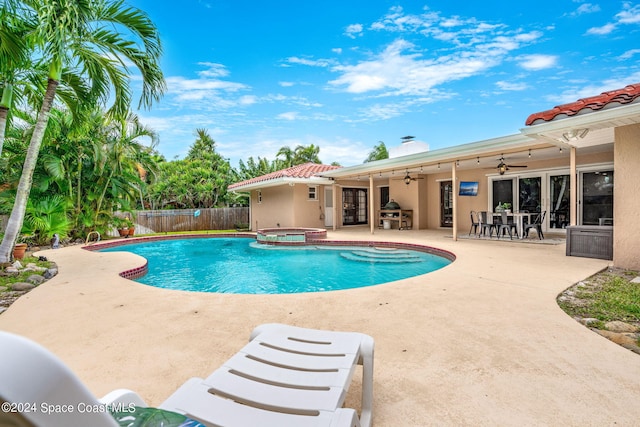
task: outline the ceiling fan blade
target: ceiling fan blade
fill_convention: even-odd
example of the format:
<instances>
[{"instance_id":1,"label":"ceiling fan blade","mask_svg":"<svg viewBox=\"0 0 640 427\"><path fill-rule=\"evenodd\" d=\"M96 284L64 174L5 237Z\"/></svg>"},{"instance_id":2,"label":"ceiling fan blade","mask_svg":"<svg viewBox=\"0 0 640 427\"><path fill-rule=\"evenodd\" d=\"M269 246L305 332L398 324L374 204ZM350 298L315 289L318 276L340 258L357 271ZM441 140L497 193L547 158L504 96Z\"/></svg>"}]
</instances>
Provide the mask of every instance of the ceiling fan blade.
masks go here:
<instances>
[{"instance_id":1,"label":"ceiling fan blade","mask_svg":"<svg viewBox=\"0 0 640 427\"><path fill-rule=\"evenodd\" d=\"M507 165L508 168L525 168L529 166L526 165Z\"/></svg>"}]
</instances>

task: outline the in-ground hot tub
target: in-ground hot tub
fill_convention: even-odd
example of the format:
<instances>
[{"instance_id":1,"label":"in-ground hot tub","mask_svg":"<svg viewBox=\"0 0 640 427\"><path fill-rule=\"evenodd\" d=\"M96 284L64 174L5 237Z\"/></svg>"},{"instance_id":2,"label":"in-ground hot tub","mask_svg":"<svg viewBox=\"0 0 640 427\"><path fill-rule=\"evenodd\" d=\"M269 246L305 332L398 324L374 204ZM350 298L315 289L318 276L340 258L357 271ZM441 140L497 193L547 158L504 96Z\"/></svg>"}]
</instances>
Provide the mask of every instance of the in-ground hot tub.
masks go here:
<instances>
[{"instance_id":1,"label":"in-ground hot tub","mask_svg":"<svg viewBox=\"0 0 640 427\"><path fill-rule=\"evenodd\" d=\"M298 244L302 245L311 240L324 239L327 234L326 229L318 228L272 228L258 229L256 236L257 243L266 244L294 245Z\"/></svg>"}]
</instances>

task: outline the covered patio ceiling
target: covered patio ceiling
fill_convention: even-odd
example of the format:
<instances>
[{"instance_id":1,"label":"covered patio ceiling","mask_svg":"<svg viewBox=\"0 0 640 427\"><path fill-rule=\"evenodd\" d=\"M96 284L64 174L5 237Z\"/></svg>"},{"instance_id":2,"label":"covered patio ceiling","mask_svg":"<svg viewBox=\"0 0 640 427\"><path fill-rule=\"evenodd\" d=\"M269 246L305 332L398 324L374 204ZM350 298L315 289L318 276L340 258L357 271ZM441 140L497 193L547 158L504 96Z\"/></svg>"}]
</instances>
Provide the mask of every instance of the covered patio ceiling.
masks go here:
<instances>
[{"instance_id":1,"label":"covered patio ceiling","mask_svg":"<svg viewBox=\"0 0 640 427\"><path fill-rule=\"evenodd\" d=\"M568 167L570 160L570 145L557 141L553 144L548 142L541 144L528 138L529 143L518 148L493 149L482 153L476 150L461 151L447 155L442 155L441 150L422 153L392 159L388 159L361 165L333 170L321 175L338 179L368 179L370 174L375 180L402 179L407 173L412 176L423 174L433 174L451 171L452 165L455 164L457 170L484 169L487 175L498 174L497 168L502 158L508 164L527 165L535 161L554 159L565 159ZM609 131L610 136L600 135L598 143L581 146L579 150L580 154L589 154L609 151L613 150L613 130ZM525 169L513 169L505 173L522 173Z\"/></svg>"}]
</instances>

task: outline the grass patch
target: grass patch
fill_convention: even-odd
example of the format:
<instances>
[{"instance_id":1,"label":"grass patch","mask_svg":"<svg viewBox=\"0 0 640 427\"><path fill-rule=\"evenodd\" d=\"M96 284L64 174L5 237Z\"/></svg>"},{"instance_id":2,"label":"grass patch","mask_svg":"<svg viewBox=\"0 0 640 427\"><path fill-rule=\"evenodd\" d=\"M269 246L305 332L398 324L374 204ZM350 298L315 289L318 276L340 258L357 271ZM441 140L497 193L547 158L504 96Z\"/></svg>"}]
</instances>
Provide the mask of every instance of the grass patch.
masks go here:
<instances>
[{"instance_id":1,"label":"grass patch","mask_svg":"<svg viewBox=\"0 0 640 427\"><path fill-rule=\"evenodd\" d=\"M32 271L28 271L26 272L21 272L16 275L0 275L0 295L4 292L11 291L11 284L19 282L25 282L29 276L40 273ZM40 267L49 268L55 264L50 261L40 261L38 257L27 255L20 261L23 266L32 263Z\"/></svg>"},{"instance_id":2,"label":"grass patch","mask_svg":"<svg viewBox=\"0 0 640 427\"><path fill-rule=\"evenodd\" d=\"M570 315L586 318L594 318L606 322L618 320L630 323L640 323L640 284L630 282L636 277L640 276L639 272L615 269L610 269L604 272L594 275L574 288L573 293L573 298L558 303L562 309Z\"/></svg>"}]
</instances>

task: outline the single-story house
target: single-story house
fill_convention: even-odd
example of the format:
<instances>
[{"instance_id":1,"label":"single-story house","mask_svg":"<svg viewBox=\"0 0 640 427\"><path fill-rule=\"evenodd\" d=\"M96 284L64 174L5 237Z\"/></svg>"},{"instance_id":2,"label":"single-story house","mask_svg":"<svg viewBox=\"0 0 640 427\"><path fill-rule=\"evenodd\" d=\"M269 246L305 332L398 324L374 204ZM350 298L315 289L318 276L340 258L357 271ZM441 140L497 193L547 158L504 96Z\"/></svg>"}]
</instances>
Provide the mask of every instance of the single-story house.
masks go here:
<instances>
[{"instance_id":1,"label":"single-story house","mask_svg":"<svg viewBox=\"0 0 640 427\"><path fill-rule=\"evenodd\" d=\"M290 227L323 227L336 229L356 225L368 225L373 233L380 227L410 229L451 229L454 239L469 232L472 224L470 211L494 212L499 204L507 204L513 212L545 213L542 229L545 233L563 235L570 226L613 226L613 265L640 270L640 224L637 220L640 204L640 83L529 115L520 133L512 135L435 150L418 152L348 167L306 164L231 185L230 191L251 193L251 228ZM389 222L383 208L391 201L397 202L401 210Z\"/></svg>"}]
</instances>

